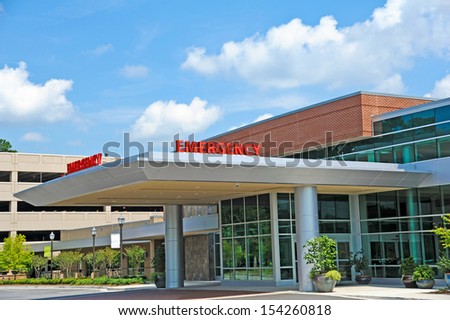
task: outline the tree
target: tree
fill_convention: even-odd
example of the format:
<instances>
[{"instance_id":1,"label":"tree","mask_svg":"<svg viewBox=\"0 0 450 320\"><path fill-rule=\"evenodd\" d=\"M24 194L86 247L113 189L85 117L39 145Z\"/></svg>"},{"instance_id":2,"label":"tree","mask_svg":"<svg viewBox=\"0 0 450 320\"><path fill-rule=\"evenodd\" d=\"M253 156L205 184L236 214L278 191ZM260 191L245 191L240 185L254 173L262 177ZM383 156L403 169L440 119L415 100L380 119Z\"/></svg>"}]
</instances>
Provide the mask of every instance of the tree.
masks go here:
<instances>
[{"instance_id":1,"label":"tree","mask_svg":"<svg viewBox=\"0 0 450 320\"><path fill-rule=\"evenodd\" d=\"M71 271L73 267L74 264L80 262L83 257L83 254L78 251L64 251L66 252L61 252L59 255L54 258L54 263L65 273L66 277L70 277L71 275Z\"/></svg>"},{"instance_id":2,"label":"tree","mask_svg":"<svg viewBox=\"0 0 450 320\"><path fill-rule=\"evenodd\" d=\"M120 259L119 257L120 253L118 250L114 250L109 247L104 248L106 249L99 250L99 255L101 259L105 266L105 270L108 277L111 277L113 268L121 266L120 265Z\"/></svg>"},{"instance_id":3,"label":"tree","mask_svg":"<svg viewBox=\"0 0 450 320\"><path fill-rule=\"evenodd\" d=\"M447 214L442 217L443 221L443 226L437 227L436 228L432 230L435 234L439 236L442 244L444 248L450 248L450 229L447 227L450 226L450 214Z\"/></svg>"},{"instance_id":4,"label":"tree","mask_svg":"<svg viewBox=\"0 0 450 320\"><path fill-rule=\"evenodd\" d=\"M35 277L38 278L40 277L40 274L43 268L47 265L48 261L48 258L42 256L36 255L35 254L32 258L31 264L35 271Z\"/></svg>"},{"instance_id":5,"label":"tree","mask_svg":"<svg viewBox=\"0 0 450 320\"><path fill-rule=\"evenodd\" d=\"M3 248L3 249L0 253L0 269L8 271L19 272L23 271L27 269L31 263L34 253L29 245L25 244L26 238L23 234L19 234L5 238Z\"/></svg>"},{"instance_id":6,"label":"tree","mask_svg":"<svg viewBox=\"0 0 450 320\"><path fill-rule=\"evenodd\" d=\"M12 146L10 142L4 139L0 139L0 152L12 152L14 153L18 151L12 149Z\"/></svg>"},{"instance_id":7,"label":"tree","mask_svg":"<svg viewBox=\"0 0 450 320\"><path fill-rule=\"evenodd\" d=\"M99 252L98 250L95 255L95 267L93 264L93 254L94 253L90 252L84 255L84 260L85 260L87 264L91 266L93 270L90 271L97 270L102 263L103 261L100 250Z\"/></svg>"},{"instance_id":8,"label":"tree","mask_svg":"<svg viewBox=\"0 0 450 320\"><path fill-rule=\"evenodd\" d=\"M145 260L145 249L137 245L134 245L129 248L126 248L126 254L128 258L128 262L129 266L132 270L137 271L136 269L139 269L141 265Z\"/></svg>"},{"instance_id":9,"label":"tree","mask_svg":"<svg viewBox=\"0 0 450 320\"><path fill-rule=\"evenodd\" d=\"M336 269L336 260L337 256L336 245L336 241L324 235L308 240L304 246L306 250L304 254L304 258L308 264L313 264L312 268L309 275L312 280L314 276L327 273L329 271Z\"/></svg>"}]
</instances>

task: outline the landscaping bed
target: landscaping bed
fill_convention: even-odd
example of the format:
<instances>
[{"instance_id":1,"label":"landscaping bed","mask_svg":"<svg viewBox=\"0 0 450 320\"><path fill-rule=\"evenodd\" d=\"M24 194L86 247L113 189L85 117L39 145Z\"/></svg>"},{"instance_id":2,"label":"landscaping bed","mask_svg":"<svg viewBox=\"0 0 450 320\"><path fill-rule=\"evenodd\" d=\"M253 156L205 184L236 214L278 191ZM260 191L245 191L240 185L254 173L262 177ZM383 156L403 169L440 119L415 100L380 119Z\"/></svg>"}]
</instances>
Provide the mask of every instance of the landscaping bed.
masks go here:
<instances>
[{"instance_id":1,"label":"landscaping bed","mask_svg":"<svg viewBox=\"0 0 450 320\"><path fill-rule=\"evenodd\" d=\"M38 279L31 278L27 279L5 280L0 281L0 285L81 285L115 285L113 286L136 284L143 284L145 283L144 279L140 277L132 278L117 278L99 277L94 279L86 278L67 278L59 279L37 278Z\"/></svg>"}]
</instances>

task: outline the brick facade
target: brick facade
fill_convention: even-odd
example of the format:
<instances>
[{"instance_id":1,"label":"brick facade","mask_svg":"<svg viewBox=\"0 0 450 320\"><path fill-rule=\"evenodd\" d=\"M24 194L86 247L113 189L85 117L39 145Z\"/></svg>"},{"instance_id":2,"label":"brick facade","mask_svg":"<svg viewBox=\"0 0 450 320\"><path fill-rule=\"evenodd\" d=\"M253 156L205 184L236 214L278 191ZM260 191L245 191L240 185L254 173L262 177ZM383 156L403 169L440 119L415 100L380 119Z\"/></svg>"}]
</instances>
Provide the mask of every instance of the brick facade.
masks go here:
<instances>
[{"instance_id":1,"label":"brick facade","mask_svg":"<svg viewBox=\"0 0 450 320\"><path fill-rule=\"evenodd\" d=\"M280 116L238 129L212 138L213 140L223 142L257 142L262 144L260 156L277 156L303 150L305 146L313 144L328 145L342 141L353 140L372 135L372 116L410 107L432 101L424 98L399 97L359 92L352 95L332 100L284 114Z\"/></svg>"}]
</instances>

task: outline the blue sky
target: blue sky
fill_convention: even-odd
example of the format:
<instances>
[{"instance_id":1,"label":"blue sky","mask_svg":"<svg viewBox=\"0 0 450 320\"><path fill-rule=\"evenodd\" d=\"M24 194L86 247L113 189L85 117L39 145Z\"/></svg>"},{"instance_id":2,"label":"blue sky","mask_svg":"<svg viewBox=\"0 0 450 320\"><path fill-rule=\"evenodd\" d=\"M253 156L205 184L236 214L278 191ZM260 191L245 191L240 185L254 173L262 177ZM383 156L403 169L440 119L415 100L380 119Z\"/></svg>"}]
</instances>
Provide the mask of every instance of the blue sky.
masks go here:
<instances>
[{"instance_id":1,"label":"blue sky","mask_svg":"<svg viewBox=\"0 0 450 320\"><path fill-rule=\"evenodd\" d=\"M450 2L446 0L417 0L363 1L359 0L227 1L143 1L138 0L56 1L0 1L0 137L9 140L17 151L90 155L101 151L104 144L110 141L123 142L123 134L129 132L132 140L146 142L172 141L177 132L184 138L194 132L196 139L203 139L252 122L328 99L362 90L416 96L429 96L440 98L450 96Z\"/></svg>"}]
</instances>

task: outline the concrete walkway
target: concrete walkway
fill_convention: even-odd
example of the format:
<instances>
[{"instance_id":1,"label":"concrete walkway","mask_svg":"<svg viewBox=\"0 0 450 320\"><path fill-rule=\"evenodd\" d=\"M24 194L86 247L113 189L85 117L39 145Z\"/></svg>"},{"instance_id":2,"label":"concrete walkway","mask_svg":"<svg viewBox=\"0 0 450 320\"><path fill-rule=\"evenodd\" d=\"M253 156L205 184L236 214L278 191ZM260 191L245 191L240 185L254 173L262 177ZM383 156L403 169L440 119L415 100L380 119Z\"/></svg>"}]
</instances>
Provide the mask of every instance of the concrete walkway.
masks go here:
<instances>
[{"instance_id":1,"label":"concrete walkway","mask_svg":"<svg viewBox=\"0 0 450 320\"><path fill-rule=\"evenodd\" d=\"M219 281L185 281L185 288L175 289L180 291L203 290L207 290L232 291L233 293L226 297L219 297L216 299L239 298L240 295L236 293L242 291L248 298L248 292L256 292L251 296L255 299L266 299L270 297L283 296L287 297L291 295L310 295L313 299L315 295L319 299L327 296L354 299L383 299L422 300L450 300L450 291L447 294L439 293L439 289L445 288L445 284L440 282L432 289L406 288L402 284L388 283L377 283L366 285L362 285L350 283L340 285L338 284L331 293L303 292L299 292L297 287L279 287L251 286L245 285L238 287L234 285L221 284ZM154 287L154 285L149 284L143 285L117 287L111 287L110 290L134 290Z\"/></svg>"}]
</instances>

